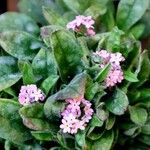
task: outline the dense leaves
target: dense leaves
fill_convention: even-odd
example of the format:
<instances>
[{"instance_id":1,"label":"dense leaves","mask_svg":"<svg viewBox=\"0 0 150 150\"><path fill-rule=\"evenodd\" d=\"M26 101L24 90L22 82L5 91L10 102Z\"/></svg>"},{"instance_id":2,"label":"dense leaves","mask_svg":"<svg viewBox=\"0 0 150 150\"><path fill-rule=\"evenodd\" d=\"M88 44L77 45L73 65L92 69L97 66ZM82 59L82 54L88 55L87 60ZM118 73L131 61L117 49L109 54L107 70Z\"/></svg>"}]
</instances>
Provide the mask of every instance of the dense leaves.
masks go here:
<instances>
[{"instance_id":1,"label":"dense leaves","mask_svg":"<svg viewBox=\"0 0 150 150\"><path fill-rule=\"evenodd\" d=\"M52 46L52 48L54 52L55 58L59 67L59 71L61 75L62 80L65 81L68 79L72 78L71 77L79 72L81 72L82 66L81 57L82 59L83 54L81 50L81 48L79 44L75 38L74 35L64 30L60 30L53 33L52 34L50 38ZM69 38L69 43L68 41ZM67 69L66 67L67 65Z\"/></svg>"},{"instance_id":2,"label":"dense leaves","mask_svg":"<svg viewBox=\"0 0 150 150\"><path fill-rule=\"evenodd\" d=\"M39 28L35 21L31 18L28 16L24 14L13 12L7 12L1 15L0 16L0 23L1 21L0 28L0 32L11 30L13 31L14 30L19 30L24 31L37 35L39 32Z\"/></svg>"},{"instance_id":3,"label":"dense leaves","mask_svg":"<svg viewBox=\"0 0 150 150\"><path fill-rule=\"evenodd\" d=\"M132 150L136 149L145 150L149 150L150 132L150 89L149 85L150 81L150 55L149 50L144 50L140 43L137 39L149 36L149 0L121 0L117 1L103 0L28 0L20 0L18 6L21 13L17 12L6 12L0 16L0 117L1 121L0 126L0 144L4 145L5 150L16 149L27 149L74 150L116 150L123 149ZM92 29L97 35L89 36L84 33L85 27L77 25L82 20L80 16L77 24L71 24L75 26L73 31L65 26L78 15L92 16L94 23ZM60 125L64 124L65 129L72 128L66 123L73 121L73 110L72 107L76 107L77 111L79 106L81 110L78 115L79 122L74 124L74 130L77 124L78 130L73 132L76 134L64 133ZM86 100L79 105L71 100L69 103L66 99L74 99L79 100L84 97ZM68 111L67 117L62 116L62 114L70 102L73 103ZM81 117L86 114L88 118L88 122L84 123L85 129L79 120L85 120ZM116 78L114 86L105 85L108 80L111 83ZM106 62L108 55L104 52L109 52L110 62ZM37 92L32 89L34 85L28 86L35 83ZM116 75L121 68L121 76ZM18 104L21 101L27 101L22 105ZM121 62L121 57L120 52L125 59ZM118 68L113 72L118 61ZM44 99L37 100L42 95ZM90 25L90 20L86 25ZM92 108L90 111L88 105ZM92 115L89 113L93 110ZM70 118L68 114L72 114ZM107 50L102 52L101 50Z\"/></svg>"},{"instance_id":4,"label":"dense leaves","mask_svg":"<svg viewBox=\"0 0 150 150\"><path fill-rule=\"evenodd\" d=\"M117 23L120 29L127 30L139 20L142 16L148 7L149 5L149 0L143 0L145 1L137 0L121 0L121 2L119 3L117 15Z\"/></svg>"},{"instance_id":5,"label":"dense leaves","mask_svg":"<svg viewBox=\"0 0 150 150\"><path fill-rule=\"evenodd\" d=\"M22 123L22 121L18 113L18 111L20 107L20 105L12 99L0 99L0 108L1 106L0 115L1 120L0 129L0 137L10 141L16 143L20 144L31 138L29 132L24 126Z\"/></svg>"},{"instance_id":6,"label":"dense leaves","mask_svg":"<svg viewBox=\"0 0 150 150\"><path fill-rule=\"evenodd\" d=\"M84 95L86 80L86 76L88 76L84 73L77 75L66 87L55 94L49 97L46 102L44 106L44 110L47 117L51 120L55 118L55 120L60 118L61 113L63 110L65 105L64 101L60 101L63 100L64 100L68 98L75 98L82 97Z\"/></svg>"},{"instance_id":7,"label":"dense leaves","mask_svg":"<svg viewBox=\"0 0 150 150\"><path fill-rule=\"evenodd\" d=\"M19 59L26 59L30 60L33 59L33 58L41 46L41 42L38 40L32 35L28 33L21 31L8 31L0 33L0 44L3 49L8 53L13 56Z\"/></svg>"},{"instance_id":8,"label":"dense leaves","mask_svg":"<svg viewBox=\"0 0 150 150\"><path fill-rule=\"evenodd\" d=\"M113 113L117 115L121 115L124 114L125 110L126 111L128 104L129 104L128 99L125 93L119 89L116 89L116 90L112 96L112 97L109 98L106 102L106 107Z\"/></svg>"}]
</instances>

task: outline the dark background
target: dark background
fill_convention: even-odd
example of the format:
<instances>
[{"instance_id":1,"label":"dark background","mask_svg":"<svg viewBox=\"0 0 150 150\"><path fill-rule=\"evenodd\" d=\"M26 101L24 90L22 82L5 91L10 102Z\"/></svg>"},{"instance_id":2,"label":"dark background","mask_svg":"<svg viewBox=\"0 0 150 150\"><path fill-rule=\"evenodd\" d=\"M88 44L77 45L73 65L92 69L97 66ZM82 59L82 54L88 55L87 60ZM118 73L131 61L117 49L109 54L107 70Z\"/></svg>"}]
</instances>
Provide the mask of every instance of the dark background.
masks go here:
<instances>
[{"instance_id":1,"label":"dark background","mask_svg":"<svg viewBox=\"0 0 150 150\"><path fill-rule=\"evenodd\" d=\"M17 1L19 0L0 0L0 14L1 14L7 11L17 11Z\"/></svg>"},{"instance_id":2,"label":"dark background","mask_svg":"<svg viewBox=\"0 0 150 150\"><path fill-rule=\"evenodd\" d=\"M6 11L7 9L7 7L6 0L1 0L0 5L0 14Z\"/></svg>"}]
</instances>

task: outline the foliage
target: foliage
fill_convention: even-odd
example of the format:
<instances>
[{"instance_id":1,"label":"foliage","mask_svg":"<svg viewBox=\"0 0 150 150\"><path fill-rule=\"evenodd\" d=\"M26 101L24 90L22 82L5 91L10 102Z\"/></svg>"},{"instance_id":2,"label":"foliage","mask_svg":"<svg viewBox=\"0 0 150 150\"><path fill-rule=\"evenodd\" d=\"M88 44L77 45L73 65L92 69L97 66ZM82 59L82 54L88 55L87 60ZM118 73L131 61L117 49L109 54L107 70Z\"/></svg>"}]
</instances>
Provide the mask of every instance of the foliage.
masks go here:
<instances>
[{"instance_id":1,"label":"foliage","mask_svg":"<svg viewBox=\"0 0 150 150\"><path fill-rule=\"evenodd\" d=\"M148 150L150 145L150 82L150 51L141 49L141 43L137 40L150 34L147 30L150 24L148 19L149 13L149 0L121 0L116 3L116 1L108 0L53 0L49 1L45 0L20 0L18 5L21 13L13 12L8 12L0 15L0 116L1 120L0 129L0 140L6 150L17 148L21 150L28 149L33 149L68 150L72 149L81 150L108 150L112 149L116 150L121 148L129 150L135 149ZM94 111L91 121L87 125L85 130L79 130L75 135L64 133L60 130L61 118L61 113L64 109L66 105L65 99L70 98L76 98L83 96L92 103L92 107ZM109 88L105 86L104 82L112 65L108 64L102 69L99 67L97 58L93 57L93 52L104 49L111 53L120 52L126 60L121 64L124 75L124 79L121 83ZM19 91L22 85L27 85L29 84L36 84L45 94L46 98L44 102L31 104L26 106L21 106L18 101ZM96 35L92 36L86 36L82 34L78 34L66 28L67 23L73 20L78 15L92 16L95 21L95 29Z\"/></svg>"}]
</instances>

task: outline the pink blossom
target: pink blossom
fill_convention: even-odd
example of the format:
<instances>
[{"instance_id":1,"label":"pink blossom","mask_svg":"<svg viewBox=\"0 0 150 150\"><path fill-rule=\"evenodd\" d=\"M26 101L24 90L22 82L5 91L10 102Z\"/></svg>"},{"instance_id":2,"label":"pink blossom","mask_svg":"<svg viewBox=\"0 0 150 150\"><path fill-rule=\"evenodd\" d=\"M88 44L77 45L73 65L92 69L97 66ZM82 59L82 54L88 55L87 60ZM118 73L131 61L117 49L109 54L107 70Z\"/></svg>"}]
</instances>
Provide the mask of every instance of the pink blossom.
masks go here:
<instances>
[{"instance_id":1,"label":"pink blossom","mask_svg":"<svg viewBox=\"0 0 150 150\"><path fill-rule=\"evenodd\" d=\"M116 85L117 83L121 83L124 78L123 75L123 71L122 71L120 63L126 59L122 56L122 54L118 52L116 53L112 53L108 52L105 50L100 50L102 51L97 51L93 54L95 55L101 58L102 58L102 62L100 64L100 68L104 68L107 64L111 64L111 68L105 80L105 83L107 87L111 87Z\"/></svg>"},{"instance_id":2,"label":"pink blossom","mask_svg":"<svg viewBox=\"0 0 150 150\"><path fill-rule=\"evenodd\" d=\"M110 53L105 50L100 50L102 51L97 51L93 53L95 55L101 58L103 62L104 63L100 64L101 69L102 68L107 64L109 63L110 59Z\"/></svg>"},{"instance_id":3,"label":"pink blossom","mask_svg":"<svg viewBox=\"0 0 150 150\"><path fill-rule=\"evenodd\" d=\"M95 35L95 31L91 28L89 28L88 30L87 28L87 32L86 35L90 36L94 36Z\"/></svg>"},{"instance_id":4,"label":"pink blossom","mask_svg":"<svg viewBox=\"0 0 150 150\"><path fill-rule=\"evenodd\" d=\"M64 116L64 119L72 124L73 123L77 121L75 116L74 115L70 113L70 114L67 115L69 116Z\"/></svg>"},{"instance_id":5,"label":"pink blossom","mask_svg":"<svg viewBox=\"0 0 150 150\"><path fill-rule=\"evenodd\" d=\"M63 121L61 126L59 127L64 130L62 131L65 133L67 132L73 134L77 133L78 129L83 130L84 130L87 122L89 122L89 121L92 117L94 111L93 110L91 107L91 103L83 98L84 97L80 97L78 98L71 99L66 99L67 104L68 104L65 109L61 114L63 117ZM80 113L83 112L82 114Z\"/></svg>"},{"instance_id":6,"label":"pink blossom","mask_svg":"<svg viewBox=\"0 0 150 150\"><path fill-rule=\"evenodd\" d=\"M67 28L70 29L75 30L76 26L76 21L71 21L73 22L69 22L67 25Z\"/></svg>"},{"instance_id":7,"label":"pink blossom","mask_svg":"<svg viewBox=\"0 0 150 150\"><path fill-rule=\"evenodd\" d=\"M93 26L95 22L92 18L91 16L87 16L79 15L80 16L76 16L75 20L72 21L67 24L67 28L70 29L74 30L72 31L80 32L82 27L84 27L86 30L85 35L91 36L95 35L94 26Z\"/></svg>"},{"instance_id":8,"label":"pink blossom","mask_svg":"<svg viewBox=\"0 0 150 150\"><path fill-rule=\"evenodd\" d=\"M102 51L98 51L94 52L94 54L99 56L105 59L109 60L110 58L110 53L105 50L100 50Z\"/></svg>"},{"instance_id":9,"label":"pink blossom","mask_svg":"<svg viewBox=\"0 0 150 150\"><path fill-rule=\"evenodd\" d=\"M111 54L110 61L110 62L116 65L117 66L119 66L121 64L119 63L125 60L121 53L117 52L118 53Z\"/></svg>"},{"instance_id":10,"label":"pink blossom","mask_svg":"<svg viewBox=\"0 0 150 150\"><path fill-rule=\"evenodd\" d=\"M43 101L45 97L44 93L39 89L38 89L36 85L30 84L32 85L23 86L21 87L19 95L19 100L20 104L25 105L31 104L31 103L39 101Z\"/></svg>"},{"instance_id":11,"label":"pink blossom","mask_svg":"<svg viewBox=\"0 0 150 150\"><path fill-rule=\"evenodd\" d=\"M79 121L77 125L76 125L80 130L84 130L86 125L84 121Z\"/></svg>"},{"instance_id":12,"label":"pink blossom","mask_svg":"<svg viewBox=\"0 0 150 150\"><path fill-rule=\"evenodd\" d=\"M106 82L106 86L109 87L114 86L118 83L121 83L123 79L124 79L122 70L121 69L117 70L118 69L114 70L111 70L108 75L105 81Z\"/></svg>"},{"instance_id":13,"label":"pink blossom","mask_svg":"<svg viewBox=\"0 0 150 150\"><path fill-rule=\"evenodd\" d=\"M61 129L63 129L63 132L66 133L68 132L69 134L71 132L71 128L72 126L69 121L68 121L64 119L62 119L62 124L60 126Z\"/></svg>"},{"instance_id":14,"label":"pink blossom","mask_svg":"<svg viewBox=\"0 0 150 150\"><path fill-rule=\"evenodd\" d=\"M89 108L91 107L85 106L84 111L86 116L87 115L92 115L93 113L93 109Z\"/></svg>"}]
</instances>

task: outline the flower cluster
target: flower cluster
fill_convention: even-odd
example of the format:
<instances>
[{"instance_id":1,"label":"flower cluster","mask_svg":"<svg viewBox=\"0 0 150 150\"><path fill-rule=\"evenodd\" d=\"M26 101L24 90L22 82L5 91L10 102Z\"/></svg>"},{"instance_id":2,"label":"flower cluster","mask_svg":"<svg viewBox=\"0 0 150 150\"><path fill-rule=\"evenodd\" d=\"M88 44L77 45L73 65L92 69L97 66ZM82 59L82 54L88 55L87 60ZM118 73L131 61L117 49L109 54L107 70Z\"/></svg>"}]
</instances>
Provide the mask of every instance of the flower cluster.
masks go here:
<instances>
[{"instance_id":1,"label":"flower cluster","mask_svg":"<svg viewBox=\"0 0 150 150\"><path fill-rule=\"evenodd\" d=\"M78 98L80 99L66 99L67 104L68 104L64 111L63 111L61 115L63 116L62 123L60 126L61 129L63 129L63 132L65 133L69 132L68 133L74 134L77 133L78 129L84 130L86 125L92 117L93 112L94 112L92 108L91 107L91 103L83 98Z\"/></svg>"},{"instance_id":2,"label":"flower cluster","mask_svg":"<svg viewBox=\"0 0 150 150\"><path fill-rule=\"evenodd\" d=\"M96 51L94 54L94 55L99 56L102 60L101 65L100 63L100 68L102 68L106 66L106 64L109 64L107 63L111 64L111 68L106 78L105 82L107 87L111 87L116 85L118 83L122 83L120 82L124 79L123 74L123 72L121 68L120 62L124 61L125 60L121 53L118 52L114 53L110 53L105 50L100 50L102 51Z\"/></svg>"},{"instance_id":3,"label":"flower cluster","mask_svg":"<svg viewBox=\"0 0 150 150\"><path fill-rule=\"evenodd\" d=\"M95 35L95 33L93 25L95 22L92 18L91 16L86 16L88 17L80 15L75 17L77 18L76 19L68 23L67 26L68 29L71 29L77 32L81 32L82 27L84 27L86 31L85 30L85 35L91 36Z\"/></svg>"},{"instance_id":4,"label":"flower cluster","mask_svg":"<svg viewBox=\"0 0 150 150\"><path fill-rule=\"evenodd\" d=\"M39 101L43 101L45 98L45 96L43 92L39 89L38 89L36 85L32 84L31 85L23 86L21 86L21 89L19 95L19 100L20 104L25 105L31 104L31 103Z\"/></svg>"}]
</instances>

